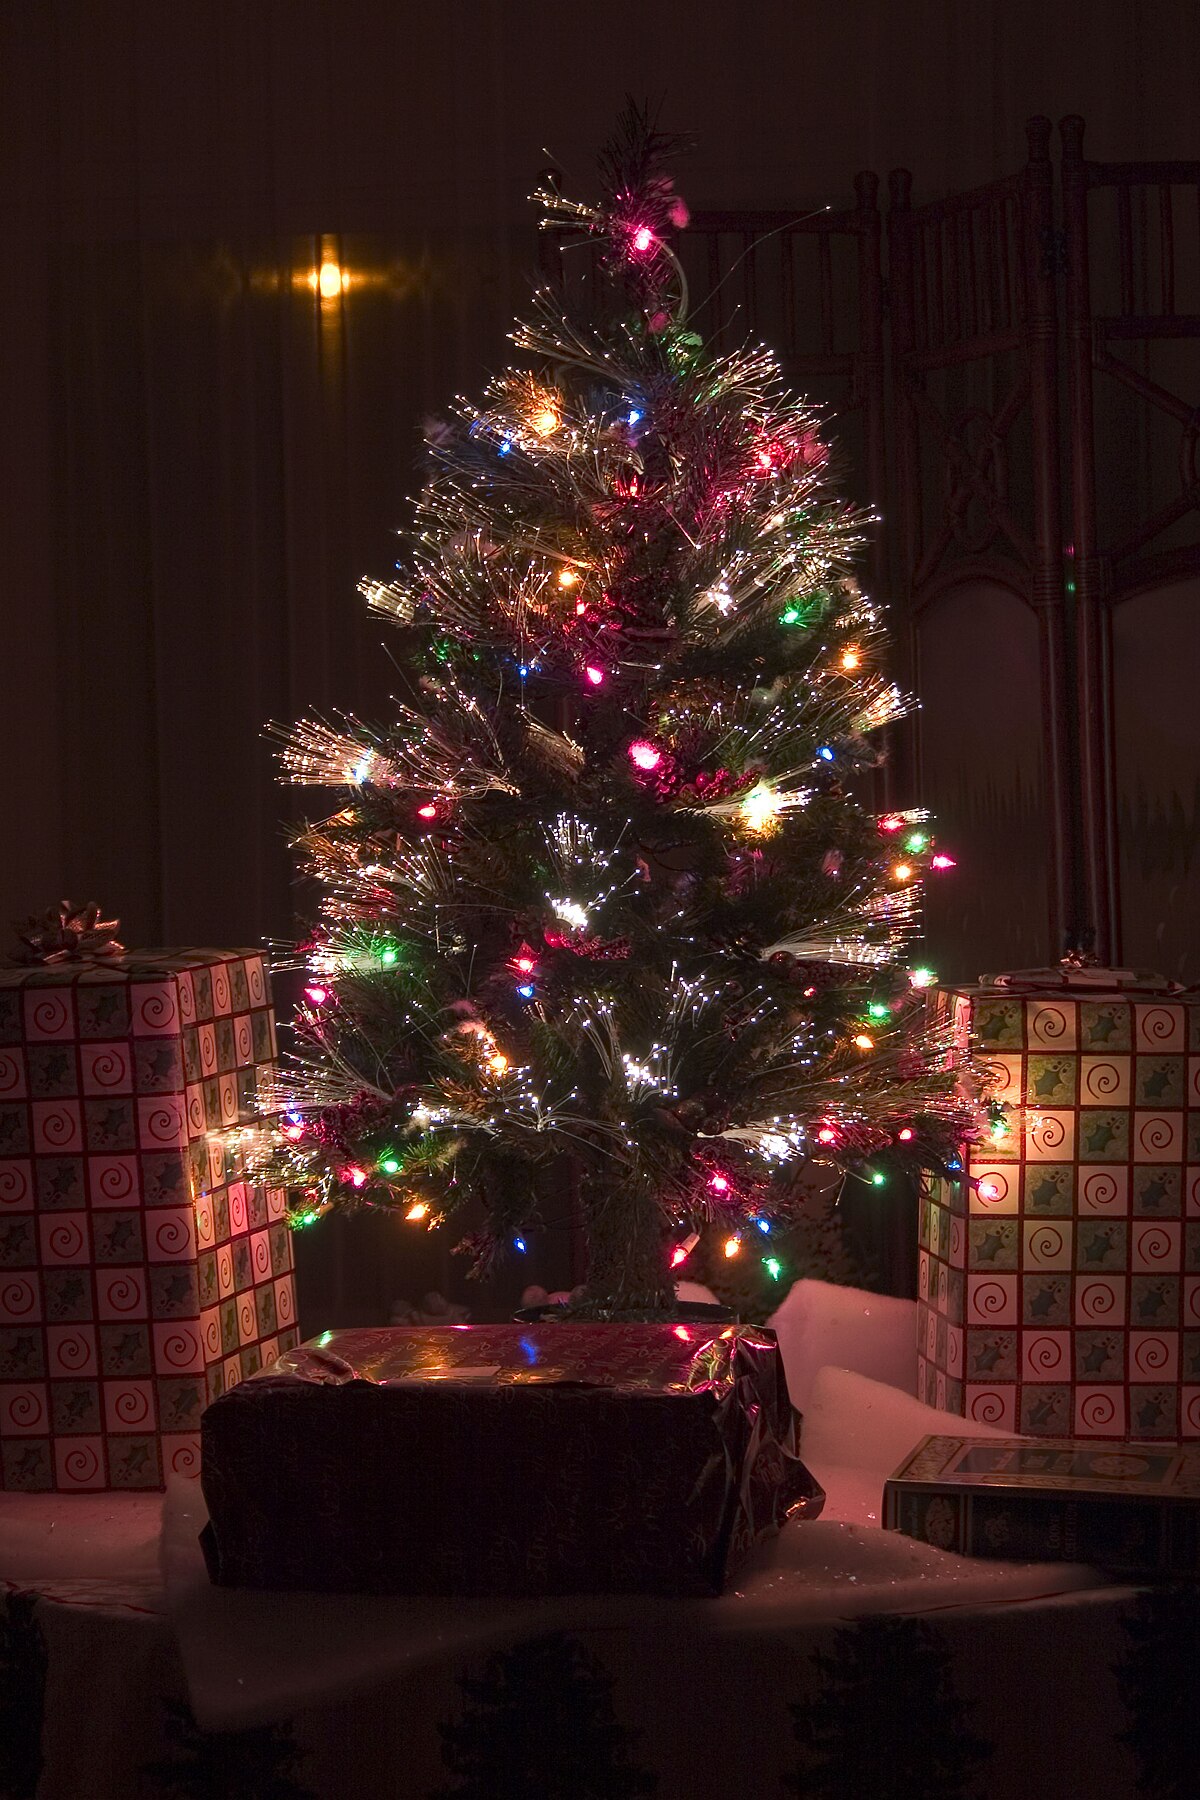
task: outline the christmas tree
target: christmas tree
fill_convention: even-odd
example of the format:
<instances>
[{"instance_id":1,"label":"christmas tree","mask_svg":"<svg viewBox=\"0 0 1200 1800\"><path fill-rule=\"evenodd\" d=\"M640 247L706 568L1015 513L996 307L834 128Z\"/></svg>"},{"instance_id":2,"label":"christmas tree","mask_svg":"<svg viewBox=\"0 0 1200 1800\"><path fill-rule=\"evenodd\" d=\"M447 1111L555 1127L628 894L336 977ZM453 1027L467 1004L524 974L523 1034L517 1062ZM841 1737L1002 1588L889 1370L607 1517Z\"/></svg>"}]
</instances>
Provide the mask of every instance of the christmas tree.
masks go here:
<instances>
[{"instance_id":1,"label":"christmas tree","mask_svg":"<svg viewBox=\"0 0 1200 1800\"><path fill-rule=\"evenodd\" d=\"M923 813L879 815L854 796L880 758L874 740L906 707L884 668L884 623L850 572L865 521L829 484L829 453L810 408L787 393L767 349L711 355L691 323L686 279L671 240L688 218L665 167L676 146L632 108L601 161L602 199L592 206L540 191L547 227L574 232L594 267L586 318L546 289L512 339L525 360L427 434L431 467L396 580L364 585L370 606L393 623L402 691L387 722L309 720L284 734L285 778L340 790L336 810L297 835L303 864L322 891L321 921L303 948L309 979L279 1090L266 1177L292 1191L297 1224L336 1206L384 1206L425 1227L476 1206L465 1242L480 1270L532 1243L541 1184L571 1183L582 1211L589 1256L587 1308L595 1315L655 1316L671 1310L674 1271L704 1230L779 1273L769 1233L803 1208L803 1168L817 1158L885 1186L891 1172L951 1168L963 1119L948 1045L924 1030L919 989L931 976L909 966L922 875L939 857Z\"/></svg>"}]
</instances>

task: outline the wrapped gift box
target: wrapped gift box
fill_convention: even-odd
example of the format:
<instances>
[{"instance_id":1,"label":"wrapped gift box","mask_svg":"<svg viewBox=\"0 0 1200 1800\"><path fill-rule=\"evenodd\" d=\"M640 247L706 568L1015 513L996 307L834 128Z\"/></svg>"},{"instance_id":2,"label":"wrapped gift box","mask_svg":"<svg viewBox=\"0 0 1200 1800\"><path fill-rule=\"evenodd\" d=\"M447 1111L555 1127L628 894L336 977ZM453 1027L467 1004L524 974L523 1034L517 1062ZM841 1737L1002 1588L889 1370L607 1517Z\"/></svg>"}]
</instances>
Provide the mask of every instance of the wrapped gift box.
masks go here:
<instances>
[{"instance_id":1,"label":"wrapped gift box","mask_svg":"<svg viewBox=\"0 0 1200 1800\"><path fill-rule=\"evenodd\" d=\"M539 1594L576 1591L719 1592L729 1570L793 1511L816 1515L825 1497L798 1458L798 1427L774 1334L754 1328L552 1323L529 1325L328 1332L214 1402L204 1415L202 1483L210 1517L204 1545L213 1581L232 1586L382 1592Z\"/></svg>"},{"instance_id":2,"label":"wrapped gift box","mask_svg":"<svg viewBox=\"0 0 1200 1800\"><path fill-rule=\"evenodd\" d=\"M1082 1440L977 1440L932 1436L922 1441L884 1486L884 1526L946 1550L1016 1560L1083 1561L1123 1574L1192 1577L1200 1573L1200 1447L1171 1444L1104 1446Z\"/></svg>"},{"instance_id":3,"label":"wrapped gift box","mask_svg":"<svg viewBox=\"0 0 1200 1800\"><path fill-rule=\"evenodd\" d=\"M200 1417L205 1403L297 1341L291 1249L283 1194L252 1187L224 1133L246 1116L258 1081L275 1057L274 1023L263 959L255 953L188 950L0 969L0 1489L160 1488L169 1473L198 1471Z\"/></svg>"},{"instance_id":4,"label":"wrapped gift box","mask_svg":"<svg viewBox=\"0 0 1200 1800\"><path fill-rule=\"evenodd\" d=\"M1148 1439L1200 1437L1200 996L1152 990L1152 979L1092 969L1075 975L1014 977L939 994L935 1002L994 1075L1011 1124L963 1152L968 1179L936 1182L921 1208L919 1271L919 1395L931 1404L1025 1434Z\"/></svg>"}]
</instances>

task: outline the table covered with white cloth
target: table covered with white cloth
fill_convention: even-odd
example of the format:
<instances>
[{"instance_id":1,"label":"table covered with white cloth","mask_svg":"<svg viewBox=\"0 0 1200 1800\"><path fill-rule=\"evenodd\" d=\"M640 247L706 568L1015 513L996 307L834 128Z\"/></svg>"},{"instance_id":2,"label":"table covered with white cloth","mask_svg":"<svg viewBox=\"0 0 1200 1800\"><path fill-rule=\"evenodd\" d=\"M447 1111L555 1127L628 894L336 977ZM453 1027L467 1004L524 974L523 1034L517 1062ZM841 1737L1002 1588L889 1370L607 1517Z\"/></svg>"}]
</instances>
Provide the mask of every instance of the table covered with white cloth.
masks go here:
<instances>
[{"instance_id":1,"label":"table covered with white cloth","mask_svg":"<svg viewBox=\"0 0 1200 1800\"><path fill-rule=\"evenodd\" d=\"M829 1494L822 1519L787 1526L716 1600L580 1595L536 1600L283 1595L212 1588L196 1540L205 1516L198 1483L182 1481L165 1495L0 1496L0 1790L57 1800L127 1800L158 1793L408 1800L435 1796L606 1796L655 1794L669 1800L802 1795L1044 1797L1188 1793L1181 1709L1198 1639L1192 1590L1136 1590L1080 1566L962 1559L879 1529L882 1482L925 1432L964 1428L912 1399L915 1322L912 1304L803 1281L774 1320L804 1427L802 1454Z\"/></svg>"}]
</instances>

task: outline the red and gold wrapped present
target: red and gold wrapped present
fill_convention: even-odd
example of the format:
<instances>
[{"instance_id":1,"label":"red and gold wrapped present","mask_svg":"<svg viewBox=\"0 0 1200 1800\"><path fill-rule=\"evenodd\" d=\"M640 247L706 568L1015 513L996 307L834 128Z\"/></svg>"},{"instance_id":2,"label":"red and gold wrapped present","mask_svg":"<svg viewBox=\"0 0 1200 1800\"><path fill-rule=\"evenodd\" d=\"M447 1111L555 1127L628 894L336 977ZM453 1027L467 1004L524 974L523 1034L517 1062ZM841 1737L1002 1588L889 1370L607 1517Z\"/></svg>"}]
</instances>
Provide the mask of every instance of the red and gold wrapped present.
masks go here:
<instances>
[{"instance_id":1,"label":"red and gold wrapped present","mask_svg":"<svg viewBox=\"0 0 1200 1800\"><path fill-rule=\"evenodd\" d=\"M171 1472L197 1473L203 1404L296 1343L294 1282L283 1194L250 1186L229 1133L248 1115L258 1082L274 1064L275 1029L264 962L258 953L187 950L72 958L0 971L0 1489L160 1488Z\"/></svg>"},{"instance_id":2,"label":"red and gold wrapped present","mask_svg":"<svg viewBox=\"0 0 1200 1800\"><path fill-rule=\"evenodd\" d=\"M1134 972L1087 969L1014 974L938 995L935 1003L992 1074L1006 1115L963 1154L964 1178L936 1183L921 1212L919 1275L919 1393L928 1403L1017 1432L1036 1435L1170 1440L1200 1437L1200 997Z\"/></svg>"},{"instance_id":3,"label":"red and gold wrapped present","mask_svg":"<svg viewBox=\"0 0 1200 1800\"><path fill-rule=\"evenodd\" d=\"M204 1415L202 1484L210 1516L204 1543L213 1581L230 1586L380 1592L540 1594L579 1591L713 1594L751 1547L795 1513L816 1516L825 1497L798 1457L798 1427L774 1334L753 1328L551 1323L531 1325L365 1330L325 1334L214 1402Z\"/></svg>"}]
</instances>

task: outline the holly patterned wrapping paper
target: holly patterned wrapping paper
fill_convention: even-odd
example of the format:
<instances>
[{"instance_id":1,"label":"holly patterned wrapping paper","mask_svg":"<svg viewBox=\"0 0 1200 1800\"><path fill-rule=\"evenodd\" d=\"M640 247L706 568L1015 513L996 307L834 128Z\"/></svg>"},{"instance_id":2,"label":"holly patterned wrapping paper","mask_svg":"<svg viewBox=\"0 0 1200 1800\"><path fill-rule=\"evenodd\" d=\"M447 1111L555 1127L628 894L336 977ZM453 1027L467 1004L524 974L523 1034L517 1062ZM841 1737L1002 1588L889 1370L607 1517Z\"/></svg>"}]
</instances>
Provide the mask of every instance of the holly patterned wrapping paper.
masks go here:
<instances>
[{"instance_id":1,"label":"holly patterned wrapping paper","mask_svg":"<svg viewBox=\"0 0 1200 1800\"><path fill-rule=\"evenodd\" d=\"M980 986L942 991L933 1002L997 1079L996 1097L1009 1108L1008 1127L963 1151L966 1179L935 1182L920 1208L918 1394L930 1404L1023 1434L1164 1440L1200 1437L1200 995L1089 987Z\"/></svg>"},{"instance_id":2,"label":"holly patterned wrapping paper","mask_svg":"<svg viewBox=\"0 0 1200 1800\"><path fill-rule=\"evenodd\" d=\"M159 1488L172 1473L198 1474L200 1416L205 1404L297 1342L291 1248L283 1193L250 1186L228 1130L247 1118L258 1083L275 1062L275 1029L264 962L257 953L186 949L0 970L0 1490Z\"/></svg>"}]
</instances>

